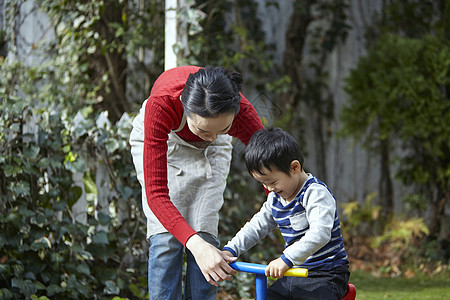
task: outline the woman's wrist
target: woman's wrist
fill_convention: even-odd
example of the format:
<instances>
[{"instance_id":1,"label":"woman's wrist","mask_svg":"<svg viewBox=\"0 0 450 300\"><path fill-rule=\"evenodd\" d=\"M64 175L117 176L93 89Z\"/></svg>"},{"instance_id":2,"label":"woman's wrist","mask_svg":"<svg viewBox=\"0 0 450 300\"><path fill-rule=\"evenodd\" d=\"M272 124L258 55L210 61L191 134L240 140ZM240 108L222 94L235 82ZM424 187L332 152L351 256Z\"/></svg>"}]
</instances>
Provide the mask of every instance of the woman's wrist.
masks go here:
<instances>
[{"instance_id":1,"label":"woman's wrist","mask_svg":"<svg viewBox=\"0 0 450 300\"><path fill-rule=\"evenodd\" d=\"M190 250L197 245L198 245L198 243L203 241L203 239L196 233L192 235L191 235L186 242L185 247Z\"/></svg>"}]
</instances>

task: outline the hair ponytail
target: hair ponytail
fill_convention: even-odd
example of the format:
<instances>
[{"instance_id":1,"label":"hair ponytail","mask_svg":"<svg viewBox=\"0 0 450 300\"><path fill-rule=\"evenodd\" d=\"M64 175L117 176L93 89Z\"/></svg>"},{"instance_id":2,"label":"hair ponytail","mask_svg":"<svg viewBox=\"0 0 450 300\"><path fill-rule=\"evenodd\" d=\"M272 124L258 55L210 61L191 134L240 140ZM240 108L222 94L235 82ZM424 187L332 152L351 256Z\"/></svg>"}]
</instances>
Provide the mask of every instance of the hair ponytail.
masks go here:
<instances>
[{"instance_id":1,"label":"hair ponytail","mask_svg":"<svg viewBox=\"0 0 450 300\"><path fill-rule=\"evenodd\" d=\"M242 82L242 78L239 73L230 71L222 67L207 66L203 69L199 69L195 74L190 74L181 95L181 99L185 113L188 117L192 113L197 114L202 117L209 118L213 118L223 114L231 113L238 114L240 107L240 90Z\"/></svg>"},{"instance_id":2,"label":"hair ponytail","mask_svg":"<svg viewBox=\"0 0 450 300\"><path fill-rule=\"evenodd\" d=\"M228 71L228 73L227 74L230 79L236 86L238 91L241 91L242 86L242 82L243 80L241 74L237 72L233 71Z\"/></svg>"}]
</instances>

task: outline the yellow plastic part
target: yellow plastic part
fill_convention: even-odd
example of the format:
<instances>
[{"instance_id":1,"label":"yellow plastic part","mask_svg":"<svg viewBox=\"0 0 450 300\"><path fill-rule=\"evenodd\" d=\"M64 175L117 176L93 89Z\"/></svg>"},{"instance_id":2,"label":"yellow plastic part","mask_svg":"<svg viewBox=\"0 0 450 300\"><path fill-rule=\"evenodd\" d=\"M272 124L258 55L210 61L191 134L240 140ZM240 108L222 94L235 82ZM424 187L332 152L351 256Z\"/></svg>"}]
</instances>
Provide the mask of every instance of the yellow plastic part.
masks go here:
<instances>
[{"instance_id":1,"label":"yellow plastic part","mask_svg":"<svg viewBox=\"0 0 450 300\"><path fill-rule=\"evenodd\" d=\"M308 269L304 268L289 268L284 274L284 276L299 277L307 277L308 275Z\"/></svg>"}]
</instances>

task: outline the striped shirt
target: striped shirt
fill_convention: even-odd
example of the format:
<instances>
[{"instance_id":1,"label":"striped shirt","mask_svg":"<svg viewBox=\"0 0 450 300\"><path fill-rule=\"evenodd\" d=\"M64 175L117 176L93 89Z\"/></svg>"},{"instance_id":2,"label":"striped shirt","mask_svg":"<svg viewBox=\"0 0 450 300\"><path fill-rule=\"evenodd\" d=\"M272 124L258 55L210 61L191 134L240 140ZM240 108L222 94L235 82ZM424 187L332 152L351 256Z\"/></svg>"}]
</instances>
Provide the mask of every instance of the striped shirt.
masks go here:
<instances>
[{"instance_id":1,"label":"striped shirt","mask_svg":"<svg viewBox=\"0 0 450 300\"><path fill-rule=\"evenodd\" d=\"M251 248L274 229L278 227L285 241L285 248L281 257L286 264L291 267L295 265L317 271L329 271L344 265L349 265L341 233L340 222L337 214L335 198L324 183L309 173L307 179L294 199L289 203L277 194L273 192L268 195L268 199L263 205L261 209L236 235L223 249L230 251L233 255L238 256Z\"/></svg>"}]
</instances>

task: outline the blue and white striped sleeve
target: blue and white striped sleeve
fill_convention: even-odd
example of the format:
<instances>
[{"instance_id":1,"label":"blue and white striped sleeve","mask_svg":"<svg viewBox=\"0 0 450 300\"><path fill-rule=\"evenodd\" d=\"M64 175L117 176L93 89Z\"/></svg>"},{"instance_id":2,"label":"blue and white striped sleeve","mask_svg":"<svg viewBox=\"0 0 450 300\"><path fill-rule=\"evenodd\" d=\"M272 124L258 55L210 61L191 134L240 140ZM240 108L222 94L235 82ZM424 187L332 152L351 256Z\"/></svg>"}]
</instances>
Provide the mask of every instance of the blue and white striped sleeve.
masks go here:
<instances>
[{"instance_id":1,"label":"blue and white striped sleeve","mask_svg":"<svg viewBox=\"0 0 450 300\"><path fill-rule=\"evenodd\" d=\"M247 251L258 243L262 239L277 227L276 223L273 219L271 210L270 205L270 200L267 200L262 206L259 212L252 217L240 230L231 241L229 241L223 249L229 251L234 255L238 257L243 253ZM271 199L270 194L268 199Z\"/></svg>"}]
</instances>

